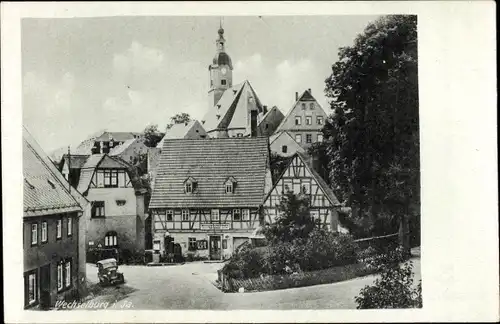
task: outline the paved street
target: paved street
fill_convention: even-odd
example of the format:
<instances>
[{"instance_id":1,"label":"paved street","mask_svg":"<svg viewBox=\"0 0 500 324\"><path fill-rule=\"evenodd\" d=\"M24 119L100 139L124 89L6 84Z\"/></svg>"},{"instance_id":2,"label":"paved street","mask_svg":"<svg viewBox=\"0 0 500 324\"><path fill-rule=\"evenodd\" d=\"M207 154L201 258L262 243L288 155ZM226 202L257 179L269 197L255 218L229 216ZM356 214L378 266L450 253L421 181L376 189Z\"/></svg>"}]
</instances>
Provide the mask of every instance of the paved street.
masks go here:
<instances>
[{"instance_id":1,"label":"paved street","mask_svg":"<svg viewBox=\"0 0 500 324\"><path fill-rule=\"evenodd\" d=\"M222 264L207 264L199 262L181 265L160 267L132 266L123 266L119 268L124 273L127 283L118 288L114 287L107 287L98 292L98 296L92 299L92 303L108 302L111 308L156 309L210 309L217 310L240 309L315 309L319 308L332 309L352 309L356 307L354 298L364 286L373 282L374 276L365 277L338 283L274 291L247 293L224 293L217 289L211 282L216 279L216 271ZM87 264L88 279L94 283L98 282L95 265ZM415 283L421 278L420 267L420 258L414 259Z\"/></svg>"}]
</instances>

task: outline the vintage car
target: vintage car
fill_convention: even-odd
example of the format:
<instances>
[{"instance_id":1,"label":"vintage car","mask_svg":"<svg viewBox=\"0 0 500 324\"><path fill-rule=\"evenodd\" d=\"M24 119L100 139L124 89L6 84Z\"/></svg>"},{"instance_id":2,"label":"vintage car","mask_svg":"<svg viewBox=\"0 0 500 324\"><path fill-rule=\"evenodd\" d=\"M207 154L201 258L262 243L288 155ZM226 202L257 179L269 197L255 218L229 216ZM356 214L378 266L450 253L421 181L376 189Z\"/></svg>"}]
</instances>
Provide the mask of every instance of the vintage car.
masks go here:
<instances>
[{"instance_id":1,"label":"vintage car","mask_svg":"<svg viewBox=\"0 0 500 324\"><path fill-rule=\"evenodd\" d=\"M103 285L110 285L123 283L125 282L123 273L118 271L118 267L117 260L113 258L102 260L97 262L99 282Z\"/></svg>"}]
</instances>

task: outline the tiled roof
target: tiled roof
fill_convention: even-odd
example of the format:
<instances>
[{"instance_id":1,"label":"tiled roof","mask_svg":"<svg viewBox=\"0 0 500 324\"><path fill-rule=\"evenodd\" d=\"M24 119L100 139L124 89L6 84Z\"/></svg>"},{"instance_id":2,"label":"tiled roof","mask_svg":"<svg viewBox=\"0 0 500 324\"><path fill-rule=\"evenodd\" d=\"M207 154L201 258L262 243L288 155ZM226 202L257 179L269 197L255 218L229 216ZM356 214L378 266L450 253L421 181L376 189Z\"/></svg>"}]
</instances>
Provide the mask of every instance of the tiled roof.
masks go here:
<instances>
[{"instance_id":1,"label":"tiled roof","mask_svg":"<svg viewBox=\"0 0 500 324\"><path fill-rule=\"evenodd\" d=\"M136 141L138 141L138 139L128 139L130 140L126 140L124 143L112 148L109 153L110 156L118 155L124 152L130 145Z\"/></svg>"},{"instance_id":2,"label":"tiled roof","mask_svg":"<svg viewBox=\"0 0 500 324\"><path fill-rule=\"evenodd\" d=\"M82 204L87 202L79 193L74 190L69 191L69 184L27 131L23 128L23 163L24 191L23 195L24 201L24 217L38 216L78 211L83 211Z\"/></svg>"},{"instance_id":3,"label":"tiled roof","mask_svg":"<svg viewBox=\"0 0 500 324\"><path fill-rule=\"evenodd\" d=\"M257 207L261 203L264 193L266 172L269 168L269 150L267 138L226 138L222 139L204 139L196 140L190 139L166 140L160 156L153 192L149 208L211 208L234 207ZM184 182L190 177L197 179L197 190L192 194L184 194ZM235 178L237 183L233 194L226 194L224 184L230 176Z\"/></svg>"},{"instance_id":4,"label":"tiled roof","mask_svg":"<svg viewBox=\"0 0 500 324\"><path fill-rule=\"evenodd\" d=\"M316 101L314 97L312 95L309 90L307 90L300 96L298 101Z\"/></svg>"},{"instance_id":5,"label":"tiled roof","mask_svg":"<svg viewBox=\"0 0 500 324\"><path fill-rule=\"evenodd\" d=\"M249 105L255 105L259 113L263 113L263 106L254 90L248 81L244 81L244 82L227 89L217 103L217 104L209 108L209 110L204 117L204 122L203 126L207 132L208 132L218 129L223 129L248 128L250 124L249 117ZM253 97L255 103L251 104L249 101L249 97Z\"/></svg>"},{"instance_id":6,"label":"tiled roof","mask_svg":"<svg viewBox=\"0 0 500 324\"><path fill-rule=\"evenodd\" d=\"M186 123L181 123L172 125L172 127L166 131L166 133L164 136L157 145L157 149L162 147L165 140L170 139L181 139L188 138L186 137L191 129L196 126L197 127L201 129L203 129L203 127L197 120L191 120L190 122ZM203 134L200 135L206 135L206 132L203 130Z\"/></svg>"},{"instance_id":7,"label":"tiled roof","mask_svg":"<svg viewBox=\"0 0 500 324\"><path fill-rule=\"evenodd\" d=\"M115 141L123 141L123 142L127 140L136 138L136 137L141 135L141 133L133 132L110 132L106 131L99 136L95 138L95 141L109 141L110 137Z\"/></svg>"},{"instance_id":8,"label":"tiled roof","mask_svg":"<svg viewBox=\"0 0 500 324\"><path fill-rule=\"evenodd\" d=\"M81 169L84 165L89 157L89 155L75 155L71 154L70 157L72 158L68 159L67 153L63 157L62 161L63 162L67 164L72 168L70 169ZM64 165L61 163L59 166L60 168ZM70 160L70 163L68 163L68 160Z\"/></svg>"}]
</instances>

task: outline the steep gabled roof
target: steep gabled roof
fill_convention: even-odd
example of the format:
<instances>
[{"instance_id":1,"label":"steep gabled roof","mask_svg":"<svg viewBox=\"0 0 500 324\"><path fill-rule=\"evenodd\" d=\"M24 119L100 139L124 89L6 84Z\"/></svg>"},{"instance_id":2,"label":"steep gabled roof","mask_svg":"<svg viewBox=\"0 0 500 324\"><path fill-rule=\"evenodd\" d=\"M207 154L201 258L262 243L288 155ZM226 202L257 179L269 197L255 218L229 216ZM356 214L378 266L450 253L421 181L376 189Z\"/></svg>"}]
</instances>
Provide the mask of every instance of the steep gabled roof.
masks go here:
<instances>
[{"instance_id":1,"label":"steep gabled roof","mask_svg":"<svg viewBox=\"0 0 500 324\"><path fill-rule=\"evenodd\" d=\"M281 122L280 124L276 129L276 133L287 130L289 130L289 127L284 127L288 124L289 125L293 123L289 120L295 116L299 112L301 108L298 102L305 102L303 101L314 102L317 104L317 112L321 112L321 114L325 119L328 117L325 111L317 101L312 95L309 90L305 90L304 92L293 105Z\"/></svg>"},{"instance_id":2,"label":"steep gabled roof","mask_svg":"<svg viewBox=\"0 0 500 324\"><path fill-rule=\"evenodd\" d=\"M249 108L256 108L259 113L263 113L263 106L256 93L248 81L247 80L226 90L216 105L210 108L203 119L204 121L203 126L207 132L210 132L219 129L235 129L237 128L244 129L248 128L250 124L249 117ZM254 99L253 103L249 102L250 96ZM250 105L254 107L249 107Z\"/></svg>"},{"instance_id":3,"label":"steep gabled roof","mask_svg":"<svg viewBox=\"0 0 500 324\"><path fill-rule=\"evenodd\" d=\"M115 156L110 156L107 154L96 154L90 156L85 164L82 168L78 185L77 190L83 194L87 191L89 187L96 169L97 169L101 166L107 168L111 167L114 168L126 169L129 170L131 166L127 163L121 159Z\"/></svg>"},{"instance_id":4,"label":"steep gabled roof","mask_svg":"<svg viewBox=\"0 0 500 324\"><path fill-rule=\"evenodd\" d=\"M264 195L266 172L269 168L269 157L268 138L238 138L204 139L195 140L191 139L182 139L166 140L163 147L158 165L154 188L149 208L213 208L236 207L258 207ZM191 194L184 193L184 182L190 177L197 180L197 189ZM231 176L237 180L238 185L233 194L226 194L224 183Z\"/></svg>"},{"instance_id":5,"label":"steep gabled roof","mask_svg":"<svg viewBox=\"0 0 500 324\"><path fill-rule=\"evenodd\" d=\"M262 205L267 200L269 196L277 185L286 172L291 166L295 157L297 157L301 160L305 167L316 181L318 185L331 204L334 206L340 207L341 205L333 191L328 185L325 181L313 167L310 162L310 157L306 154L297 152L290 158L287 166L277 180L270 191L266 195L262 201Z\"/></svg>"},{"instance_id":6,"label":"steep gabled roof","mask_svg":"<svg viewBox=\"0 0 500 324\"><path fill-rule=\"evenodd\" d=\"M190 122L184 123L174 124L171 128L167 130L164 136L156 146L158 148L162 147L165 140L170 139L186 139L191 129L196 128L200 129L202 134L206 136L206 132L200 122L196 120L191 120Z\"/></svg>"},{"instance_id":7,"label":"steep gabled roof","mask_svg":"<svg viewBox=\"0 0 500 324\"><path fill-rule=\"evenodd\" d=\"M24 203L24 217L38 216L70 212L82 211L89 202L75 190L70 190L69 184L56 167L25 128L23 126L23 149Z\"/></svg>"},{"instance_id":8,"label":"steep gabled roof","mask_svg":"<svg viewBox=\"0 0 500 324\"><path fill-rule=\"evenodd\" d=\"M70 169L81 169L84 165L89 157L89 155L76 155L70 154L70 157L66 154L64 154L58 167L61 169L64 165L65 164L66 164L72 168Z\"/></svg>"},{"instance_id":9,"label":"steep gabled roof","mask_svg":"<svg viewBox=\"0 0 500 324\"><path fill-rule=\"evenodd\" d=\"M295 140L290 134L289 132L285 131L281 131L281 132L273 134L269 139L271 148L273 144L273 143L281 138L285 138L289 141L286 141L287 145L293 145L294 147L293 149L297 152L305 153L305 151Z\"/></svg>"}]
</instances>

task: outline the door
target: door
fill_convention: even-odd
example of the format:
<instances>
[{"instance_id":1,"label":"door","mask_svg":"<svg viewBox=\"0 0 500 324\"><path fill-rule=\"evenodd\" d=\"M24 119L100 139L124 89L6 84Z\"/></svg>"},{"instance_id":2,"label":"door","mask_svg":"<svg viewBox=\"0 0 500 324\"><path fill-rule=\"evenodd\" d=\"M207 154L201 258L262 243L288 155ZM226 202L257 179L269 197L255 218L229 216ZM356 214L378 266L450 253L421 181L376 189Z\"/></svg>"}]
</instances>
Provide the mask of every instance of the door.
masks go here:
<instances>
[{"instance_id":1,"label":"door","mask_svg":"<svg viewBox=\"0 0 500 324\"><path fill-rule=\"evenodd\" d=\"M40 270L40 305L42 309L46 309L50 307L50 264L41 267Z\"/></svg>"},{"instance_id":2,"label":"door","mask_svg":"<svg viewBox=\"0 0 500 324\"><path fill-rule=\"evenodd\" d=\"M221 237L219 236L210 236L210 259L213 260L220 260L221 258Z\"/></svg>"}]
</instances>

